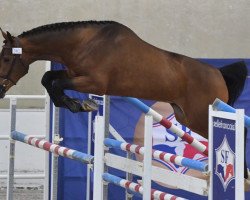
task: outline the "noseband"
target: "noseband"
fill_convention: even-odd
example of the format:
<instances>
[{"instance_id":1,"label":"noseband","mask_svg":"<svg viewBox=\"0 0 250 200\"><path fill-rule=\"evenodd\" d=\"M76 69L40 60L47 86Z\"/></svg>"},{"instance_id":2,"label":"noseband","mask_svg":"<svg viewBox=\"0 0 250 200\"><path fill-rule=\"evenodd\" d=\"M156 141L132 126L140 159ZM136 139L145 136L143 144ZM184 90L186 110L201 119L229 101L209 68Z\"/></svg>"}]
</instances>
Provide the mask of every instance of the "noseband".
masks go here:
<instances>
[{"instance_id":1,"label":"noseband","mask_svg":"<svg viewBox=\"0 0 250 200\"><path fill-rule=\"evenodd\" d=\"M3 50L1 55L0 56L0 60L3 56L4 58L4 51L7 49L11 49L12 51L12 60L11 67L9 69L7 74L3 76L0 76L0 85L2 90L7 90L5 89L11 85L16 85L16 82L11 79L10 77L16 62L19 58L20 62L24 68L29 68L23 62L21 58L22 50L22 48L17 46L20 46L18 45L13 45L17 47L9 47L3 46Z\"/></svg>"}]
</instances>

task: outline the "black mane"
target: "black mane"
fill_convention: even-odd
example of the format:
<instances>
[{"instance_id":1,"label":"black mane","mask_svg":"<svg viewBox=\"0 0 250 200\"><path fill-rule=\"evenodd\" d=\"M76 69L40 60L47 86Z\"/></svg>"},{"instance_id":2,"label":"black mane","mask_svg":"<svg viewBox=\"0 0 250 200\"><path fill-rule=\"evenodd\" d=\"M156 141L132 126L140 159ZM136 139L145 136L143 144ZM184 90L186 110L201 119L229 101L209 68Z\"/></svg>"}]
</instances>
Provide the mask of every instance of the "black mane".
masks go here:
<instances>
[{"instance_id":1,"label":"black mane","mask_svg":"<svg viewBox=\"0 0 250 200\"><path fill-rule=\"evenodd\" d=\"M60 31L68 29L72 29L82 27L89 25L102 25L116 23L113 21L79 21L77 22L67 22L57 23L40 26L31 30L24 32L17 37L20 37L31 36L47 32L54 31Z\"/></svg>"}]
</instances>

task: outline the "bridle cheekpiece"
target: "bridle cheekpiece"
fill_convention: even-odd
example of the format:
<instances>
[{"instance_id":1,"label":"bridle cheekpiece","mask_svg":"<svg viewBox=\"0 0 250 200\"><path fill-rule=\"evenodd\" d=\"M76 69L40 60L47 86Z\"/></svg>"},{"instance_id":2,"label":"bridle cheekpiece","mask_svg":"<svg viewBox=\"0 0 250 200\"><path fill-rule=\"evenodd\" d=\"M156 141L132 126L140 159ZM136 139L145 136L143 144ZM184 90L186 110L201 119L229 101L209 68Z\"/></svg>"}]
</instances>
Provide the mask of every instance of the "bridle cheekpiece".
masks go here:
<instances>
[{"instance_id":1,"label":"bridle cheekpiece","mask_svg":"<svg viewBox=\"0 0 250 200\"><path fill-rule=\"evenodd\" d=\"M23 62L21 58L22 52L22 48L17 44L18 45L13 45L16 47L11 47L3 46L3 50L1 56L0 54L0 58L4 57L4 51L7 49L11 49L12 57L12 61L11 66L8 71L6 75L0 76L0 93L6 92L7 88L12 87L10 86L16 85L16 83L15 81L10 78L12 77L10 77L16 62L19 59L20 62L24 68L29 68ZM18 44L18 41L17 42Z\"/></svg>"}]
</instances>

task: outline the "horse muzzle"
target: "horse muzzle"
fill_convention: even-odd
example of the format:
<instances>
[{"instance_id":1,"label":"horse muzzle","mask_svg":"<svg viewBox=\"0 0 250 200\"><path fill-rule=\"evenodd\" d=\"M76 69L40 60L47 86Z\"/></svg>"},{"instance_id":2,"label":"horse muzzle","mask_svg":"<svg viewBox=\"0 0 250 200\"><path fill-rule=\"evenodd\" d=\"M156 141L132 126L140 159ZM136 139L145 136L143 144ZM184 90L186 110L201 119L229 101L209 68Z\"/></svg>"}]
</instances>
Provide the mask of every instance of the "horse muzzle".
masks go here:
<instances>
[{"instance_id":1,"label":"horse muzzle","mask_svg":"<svg viewBox=\"0 0 250 200\"><path fill-rule=\"evenodd\" d=\"M6 89L3 85L0 85L0 98L4 98L5 97Z\"/></svg>"}]
</instances>

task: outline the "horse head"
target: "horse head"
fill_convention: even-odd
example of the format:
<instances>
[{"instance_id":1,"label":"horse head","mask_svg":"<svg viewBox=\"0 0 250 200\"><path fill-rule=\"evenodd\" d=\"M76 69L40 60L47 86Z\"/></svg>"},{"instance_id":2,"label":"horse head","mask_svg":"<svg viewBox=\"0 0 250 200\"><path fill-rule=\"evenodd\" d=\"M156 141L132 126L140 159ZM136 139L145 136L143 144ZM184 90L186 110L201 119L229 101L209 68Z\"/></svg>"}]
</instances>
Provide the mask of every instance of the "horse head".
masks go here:
<instances>
[{"instance_id":1,"label":"horse head","mask_svg":"<svg viewBox=\"0 0 250 200\"><path fill-rule=\"evenodd\" d=\"M28 71L28 65L25 65L22 59L22 48L20 47L19 40L17 37L12 36L9 32L5 32L0 28L1 31L4 38L4 43L0 56L0 98L4 97L6 92L14 85L16 84L19 79L25 75Z\"/></svg>"}]
</instances>

